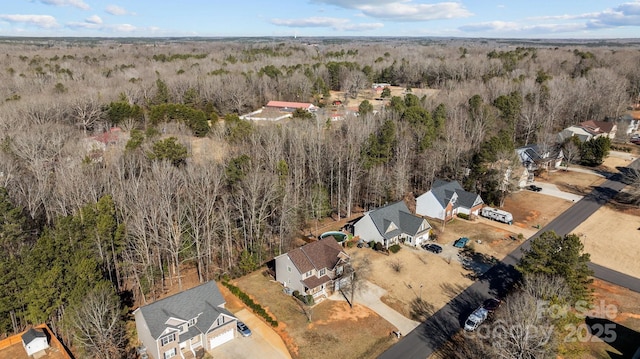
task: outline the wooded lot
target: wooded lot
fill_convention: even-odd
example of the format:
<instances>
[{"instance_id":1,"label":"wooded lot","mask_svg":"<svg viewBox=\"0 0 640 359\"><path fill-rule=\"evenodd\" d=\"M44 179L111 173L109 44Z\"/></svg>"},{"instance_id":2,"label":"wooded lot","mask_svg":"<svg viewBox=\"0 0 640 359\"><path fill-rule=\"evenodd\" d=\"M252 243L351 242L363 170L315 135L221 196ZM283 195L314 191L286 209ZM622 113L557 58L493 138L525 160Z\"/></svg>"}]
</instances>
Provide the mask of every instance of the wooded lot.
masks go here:
<instances>
[{"instance_id":1,"label":"wooded lot","mask_svg":"<svg viewBox=\"0 0 640 359\"><path fill-rule=\"evenodd\" d=\"M331 215L343 218L429 189L435 178L455 179L489 203L500 203L511 188L503 182L517 162L514 148L529 144L554 145L562 128L588 120L617 120L638 97L640 89L640 66L637 48L619 43L522 44L493 41L406 39L284 39L257 38L229 40L99 39L3 39L0 73L0 216L0 332L18 332L27 325L46 321L69 344L107 359L124 356L123 331L96 320L92 330L104 339L91 343L77 333L88 330L78 317L100 303L109 308L151 302L169 285L182 286L181 270L195 266L200 281L244 275L287 250L308 224ZM335 99L362 112L334 122L323 111L274 123L245 121L239 116L263 107L270 100L309 102L327 111ZM372 92L372 83L386 83L404 88L404 95L363 103L355 100L359 94ZM425 88L439 90L429 97L414 94Z\"/></svg>"}]
</instances>

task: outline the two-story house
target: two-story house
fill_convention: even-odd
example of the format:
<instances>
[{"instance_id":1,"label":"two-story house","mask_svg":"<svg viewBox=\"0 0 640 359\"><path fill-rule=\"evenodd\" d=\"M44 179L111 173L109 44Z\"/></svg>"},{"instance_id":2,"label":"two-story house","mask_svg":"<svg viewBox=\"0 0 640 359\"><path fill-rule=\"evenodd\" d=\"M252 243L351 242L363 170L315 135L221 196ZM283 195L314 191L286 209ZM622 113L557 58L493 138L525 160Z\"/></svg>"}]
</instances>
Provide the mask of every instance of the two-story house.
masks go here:
<instances>
[{"instance_id":1,"label":"two-story house","mask_svg":"<svg viewBox=\"0 0 640 359\"><path fill-rule=\"evenodd\" d=\"M299 248L290 251L275 258L276 280L293 291L297 290L302 294L313 296L316 302L327 297L334 291L347 284L350 278L346 274L352 273L349 264L350 258L333 236L329 236L317 241L306 244Z\"/></svg>"},{"instance_id":2,"label":"two-story house","mask_svg":"<svg viewBox=\"0 0 640 359\"><path fill-rule=\"evenodd\" d=\"M191 355L195 356L199 349L210 350L235 338L237 319L228 311L224 308L225 301L214 280L206 283L139 308L134 311L136 326L139 339L147 349L147 353L154 359L166 359L178 356L182 358Z\"/></svg>"},{"instance_id":3,"label":"two-story house","mask_svg":"<svg viewBox=\"0 0 640 359\"><path fill-rule=\"evenodd\" d=\"M410 212L404 201L399 201L367 212L354 225L354 235L358 236L363 240L367 242L375 241L383 243L384 247L388 249L391 245L400 243L402 241L408 245L419 247L430 238L431 225L423 218L415 215Z\"/></svg>"}]
</instances>

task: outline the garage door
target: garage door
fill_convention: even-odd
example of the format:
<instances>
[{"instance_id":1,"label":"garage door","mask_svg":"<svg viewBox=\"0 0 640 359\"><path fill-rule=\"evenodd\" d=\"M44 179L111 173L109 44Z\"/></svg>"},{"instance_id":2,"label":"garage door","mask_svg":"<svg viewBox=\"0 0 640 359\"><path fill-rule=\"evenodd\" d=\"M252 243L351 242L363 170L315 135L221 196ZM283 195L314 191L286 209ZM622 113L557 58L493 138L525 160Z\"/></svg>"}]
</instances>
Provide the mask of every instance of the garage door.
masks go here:
<instances>
[{"instance_id":1,"label":"garage door","mask_svg":"<svg viewBox=\"0 0 640 359\"><path fill-rule=\"evenodd\" d=\"M215 337L210 339L210 349L212 349L225 343L234 339L234 331L235 330L231 329Z\"/></svg>"}]
</instances>

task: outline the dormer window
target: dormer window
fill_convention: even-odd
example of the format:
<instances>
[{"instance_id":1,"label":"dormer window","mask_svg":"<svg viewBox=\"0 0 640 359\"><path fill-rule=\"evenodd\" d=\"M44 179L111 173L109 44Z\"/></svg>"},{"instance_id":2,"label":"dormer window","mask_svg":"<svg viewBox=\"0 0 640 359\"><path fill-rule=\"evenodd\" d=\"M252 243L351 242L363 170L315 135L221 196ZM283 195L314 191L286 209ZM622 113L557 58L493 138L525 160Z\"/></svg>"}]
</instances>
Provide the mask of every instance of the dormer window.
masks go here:
<instances>
[{"instance_id":1,"label":"dormer window","mask_svg":"<svg viewBox=\"0 0 640 359\"><path fill-rule=\"evenodd\" d=\"M192 318L194 319L190 319L188 322L188 323L187 327L191 327L195 325L197 321L197 318Z\"/></svg>"}]
</instances>

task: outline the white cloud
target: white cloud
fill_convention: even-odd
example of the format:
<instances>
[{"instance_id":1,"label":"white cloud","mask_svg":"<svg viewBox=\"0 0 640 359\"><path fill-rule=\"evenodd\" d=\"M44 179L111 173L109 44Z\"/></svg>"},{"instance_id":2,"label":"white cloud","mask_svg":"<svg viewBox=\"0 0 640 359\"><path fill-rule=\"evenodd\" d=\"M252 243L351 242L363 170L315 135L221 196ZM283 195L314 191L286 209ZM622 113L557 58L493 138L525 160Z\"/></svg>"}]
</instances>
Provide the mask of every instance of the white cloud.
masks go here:
<instances>
[{"instance_id":1,"label":"white cloud","mask_svg":"<svg viewBox=\"0 0 640 359\"><path fill-rule=\"evenodd\" d=\"M139 30L136 26L129 24L115 24L117 25L110 26L110 29L116 32L122 32L129 33Z\"/></svg>"},{"instance_id":2,"label":"white cloud","mask_svg":"<svg viewBox=\"0 0 640 359\"><path fill-rule=\"evenodd\" d=\"M606 9L600 12L577 14L569 14L528 18L529 21L544 21L567 20L587 20L586 26L593 27L610 27L633 26L640 26L640 1L624 3L612 8Z\"/></svg>"},{"instance_id":3,"label":"white cloud","mask_svg":"<svg viewBox=\"0 0 640 359\"><path fill-rule=\"evenodd\" d=\"M414 4L408 1L404 2L399 2L377 6L373 5L363 5L358 8L366 15L373 17L391 20L404 21L424 21L468 17L472 15L465 7L458 3L450 2L431 4Z\"/></svg>"},{"instance_id":4,"label":"white cloud","mask_svg":"<svg viewBox=\"0 0 640 359\"><path fill-rule=\"evenodd\" d=\"M95 24L102 24L103 21L102 20L98 15L93 15L86 19L85 18L85 22Z\"/></svg>"},{"instance_id":5,"label":"white cloud","mask_svg":"<svg viewBox=\"0 0 640 359\"><path fill-rule=\"evenodd\" d=\"M553 24L545 24L527 25L517 22L492 21L466 25L459 27L459 30L466 32L470 32L497 33L501 34L508 33L534 33L538 34L545 33L552 33L571 32L584 30L588 29L586 25L581 23Z\"/></svg>"},{"instance_id":6,"label":"white cloud","mask_svg":"<svg viewBox=\"0 0 640 359\"><path fill-rule=\"evenodd\" d=\"M274 25L300 28L311 27L324 27L331 28L335 30L350 31L360 31L376 29L385 26L380 23L351 23L350 19L325 17L308 17L310 18L294 19L273 19L269 21Z\"/></svg>"},{"instance_id":7,"label":"white cloud","mask_svg":"<svg viewBox=\"0 0 640 359\"><path fill-rule=\"evenodd\" d=\"M135 13L131 12L130 12L122 7L115 5L110 5L105 8L106 12L112 15L118 16L129 15L135 15Z\"/></svg>"},{"instance_id":8,"label":"white cloud","mask_svg":"<svg viewBox=\"0 0 640 359\"><path fill-rule=\"evenodd\" d=\"M43 3L48 5L61 6L70 6L78 8L83 10L87 10L91 7L82 0L39 0Z\"/></svg>"},{"instance_id":9,"label":"white cloud","mask_svg":"<svg viewBox=\"0 0 640 359\"><path fill-rule=\"evenodd\" d=\"M443 2L431 4L416 3L414 0L314 0L314 2L334 5L343 8L360 10L365 15L371 17L395 21L426 21L442 19L462 18L474 15L469 11L459 2Z\"/></svg>"},{"instance_id":10,"label":"white cloud","mask_svg":"<svg viewBox=\"0 0 640 359\"><path fill-rule=\"evenodd\" d=\"M324 17L309 17L311 18L293 19L272 19L271 22L276 25L292 27L332 27L347 23L350 21L347 19L334 18Z\"/></svg>"},{"instance_id":11,"label":"white cloud","mask_svg":"<svg viewBox=\"0 0 640 359\"><path fill-rule=\"evenodd\" d=\"M13 23L22 23L32 25L34 25L38 27L47 29L54 28L59 26L56 20L53 16L47 15L33 15L11 14L0 14L0 19Z\"/></svg>"},{"instance_id":12,"label":"white cloud","mask_svg":"<svg viewBox=\"0 0 640 359\"><path fill-rule=\"evenodd\" d=\"M384 27L384 23L358 23L356 24L348 24L344 26L341 28L337 28L337 30L352 31L365 31L378 29Z\"/></svg>"}]
</instances>

